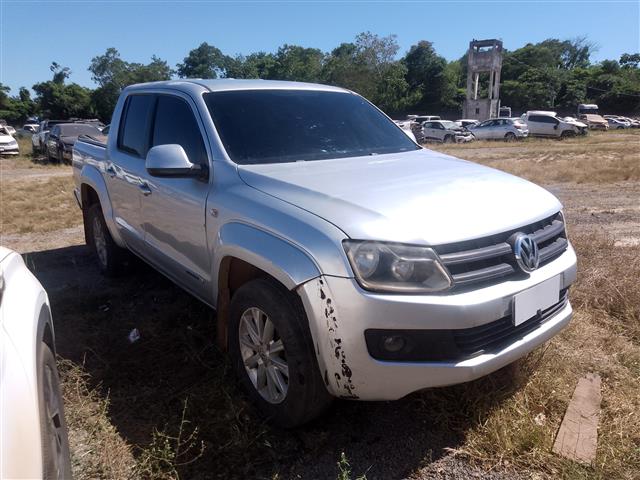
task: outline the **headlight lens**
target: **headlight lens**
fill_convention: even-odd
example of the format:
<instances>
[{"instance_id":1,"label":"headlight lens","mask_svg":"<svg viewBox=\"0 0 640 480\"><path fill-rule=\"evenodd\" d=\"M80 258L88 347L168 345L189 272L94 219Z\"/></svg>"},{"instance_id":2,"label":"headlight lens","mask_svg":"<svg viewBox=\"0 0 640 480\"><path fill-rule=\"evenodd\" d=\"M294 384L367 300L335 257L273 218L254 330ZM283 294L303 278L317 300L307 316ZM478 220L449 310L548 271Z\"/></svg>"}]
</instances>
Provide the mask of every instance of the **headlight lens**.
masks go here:
<instances>
[{"instance_id":1,"label":"headlight lens","mask_svg":"<svg viewBox=\"0 0 640 480\"><path fill-rule=\"evenodd\" d=\"M378 242L345 240L343 244L353 270L360 285L367 290L383 292L428 293L442 291L451 287L452 283L451 277L441 263L436 253L427 247Z\"/></svg>"}]
</instances>

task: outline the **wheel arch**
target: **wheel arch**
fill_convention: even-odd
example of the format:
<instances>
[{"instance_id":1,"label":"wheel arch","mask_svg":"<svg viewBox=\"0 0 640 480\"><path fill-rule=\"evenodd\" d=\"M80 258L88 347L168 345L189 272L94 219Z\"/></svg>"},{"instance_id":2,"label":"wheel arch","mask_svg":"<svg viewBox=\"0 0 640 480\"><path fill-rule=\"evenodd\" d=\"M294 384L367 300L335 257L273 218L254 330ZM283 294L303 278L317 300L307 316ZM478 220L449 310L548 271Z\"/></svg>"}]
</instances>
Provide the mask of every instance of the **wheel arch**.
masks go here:
<instances>
[{"instance_id":1,"label":"wheel arch","mask_svg":"<svg viewBox=\"0 0 640 480\"><path fill-rule=\"evenodd\" d=\"M300 285L320 275L320 269L308 253L286 240L252 225L234 222L225 225L220 230L216 252L217 261L213 277L216 282L217 336L219 348L227 350L227 329L229 312L228 308L233 292L246 283L257 278L270 277L291 291Z\"/></svg>"},{"instance_id":2,"label":"wheel arch","mask_svg":"<svg viewBox=\"0 0 640 480\"><path fill-rule=\"evenodd\" d=\"M84 165L81 172L80 195L80 200L82 209L85 235L85 241L89 244L91 240L88 236L89 229L87 227L88 218L87 215L89 208L96 203L100 204L106 224L112 237L117 245L124 248L126 245L120 236L113 217L113 212L106 184L103 177L95 166Z\"/></svg>"}]
</instances>

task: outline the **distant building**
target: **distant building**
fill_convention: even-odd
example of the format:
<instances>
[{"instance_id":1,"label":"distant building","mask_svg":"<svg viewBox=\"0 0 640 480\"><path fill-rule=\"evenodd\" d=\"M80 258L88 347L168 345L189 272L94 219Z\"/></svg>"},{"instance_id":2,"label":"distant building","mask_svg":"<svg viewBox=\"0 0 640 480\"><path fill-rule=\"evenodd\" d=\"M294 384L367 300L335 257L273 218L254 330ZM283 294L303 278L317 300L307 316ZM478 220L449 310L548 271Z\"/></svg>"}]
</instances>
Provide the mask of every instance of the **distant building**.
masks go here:
<instances>
[{"instance_id":1,"label":"distant building","mask_svg":"<svg viewBox=\"0 0 640 480\"><path fill-rule=\"evenodd\" d=\"M482 120L498 116L500 105L499 93L500 87L500 78L503 54L503 42L494 38L486 40L472 40L469 45L468 58L467 88L466 97L463 107L463 118ZM489 74L486 98L478 98L481 80L481 74Z\"/></svg>"}]
</instances>

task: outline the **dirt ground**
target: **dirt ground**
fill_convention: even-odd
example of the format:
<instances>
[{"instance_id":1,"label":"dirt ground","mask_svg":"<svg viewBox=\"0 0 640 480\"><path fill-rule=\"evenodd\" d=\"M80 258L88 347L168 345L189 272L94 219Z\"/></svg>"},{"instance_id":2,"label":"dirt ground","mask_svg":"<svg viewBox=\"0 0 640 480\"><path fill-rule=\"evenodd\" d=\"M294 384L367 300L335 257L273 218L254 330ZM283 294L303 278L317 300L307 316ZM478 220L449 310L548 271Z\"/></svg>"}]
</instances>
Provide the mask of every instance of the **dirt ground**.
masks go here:
<instances>
[{"instance_id":1,"label":"dirt ground","mask_svg":"<svg viewBox=\"0 0 640 480\"><path fill-rule=\"evenodd\" d=\"M555 358L563 358L563 341L580 335L574 328L516 364L470 384L420 392L396 402L336 402L329 412L311 425L292 431L280 431L265 424L257 417L237 385L226 358L215 346L215 314L150 268L134 260L128 274L114 281L101 277L84 242L79 213L65 220L64 228L37 229L3 221L0 243L20 252L48 292L52 306L76 478L354 478L365 475L367 479L422 478L600 478L631 478L639 455L626 457L631 469L611 465L611 454L600 449L598 466L582 468L560 460L550 462L548 450L582 366L569 370L555 386L541 385ZM592 182L558 181L541 182L564 203L571 236L609 238L620 251L637 253L640 242L640 178L608 173L605 182L594 176ZM562 162L576 147L577 141L510 144L434 147L454 155L487 164L513 156L519 163L529 155L545 155L545 162ZM70 179L70 167L36 165L27 158L0 163L1 203L8 202L5 191L15 191L16 181L24 188L59 178ZM507 433L521 443L508 447L490 439L486 429L505 412L519 411L525 417L538 407L548 414L548 424L533 431L526 439L519 431ZM640 134L612 137L591 151L596 158L600 147L609 152L612 142L627 151L635 145L640 165ZM640 349L628 351L637 356L620 378L640 380ZM533 393L543 399L543 408L520 403ZM639 453L640 437L622 427L623 433ZM131 344L129 334L137 328L141 338ZM578 310L578 322L588 317L588 310ZM497 443L495 451L487 450L490 443ZM46 215L56 217L55 207Z\"/></svg>"}]
</instances>

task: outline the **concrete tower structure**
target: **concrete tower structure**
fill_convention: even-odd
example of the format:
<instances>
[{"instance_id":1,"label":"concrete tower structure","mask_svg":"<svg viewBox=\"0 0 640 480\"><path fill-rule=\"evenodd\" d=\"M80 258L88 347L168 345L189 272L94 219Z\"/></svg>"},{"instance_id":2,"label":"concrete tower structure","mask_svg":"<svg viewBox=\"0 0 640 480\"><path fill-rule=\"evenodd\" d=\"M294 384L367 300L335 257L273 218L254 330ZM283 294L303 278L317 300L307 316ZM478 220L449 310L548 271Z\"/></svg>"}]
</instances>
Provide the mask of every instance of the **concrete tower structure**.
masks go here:
<instances>
[{"instance_id":1,"label":"concrete tower structure","mask_svg":"<svg viewBox=\"0 0 640 480\"><path fill-rule=\"evenodd\" d=\"M500 77L502 65L502 54L503 46L502 41L494 39L486 40L472 40L469 45L468 58L467 93L463 108L463 118L483 120L498 116L500 105L499 93L500 87ZM478 98L480 83L480 76L484 73L489 73L489 80L486 98Z\"/></svg>"}]
</instances>

